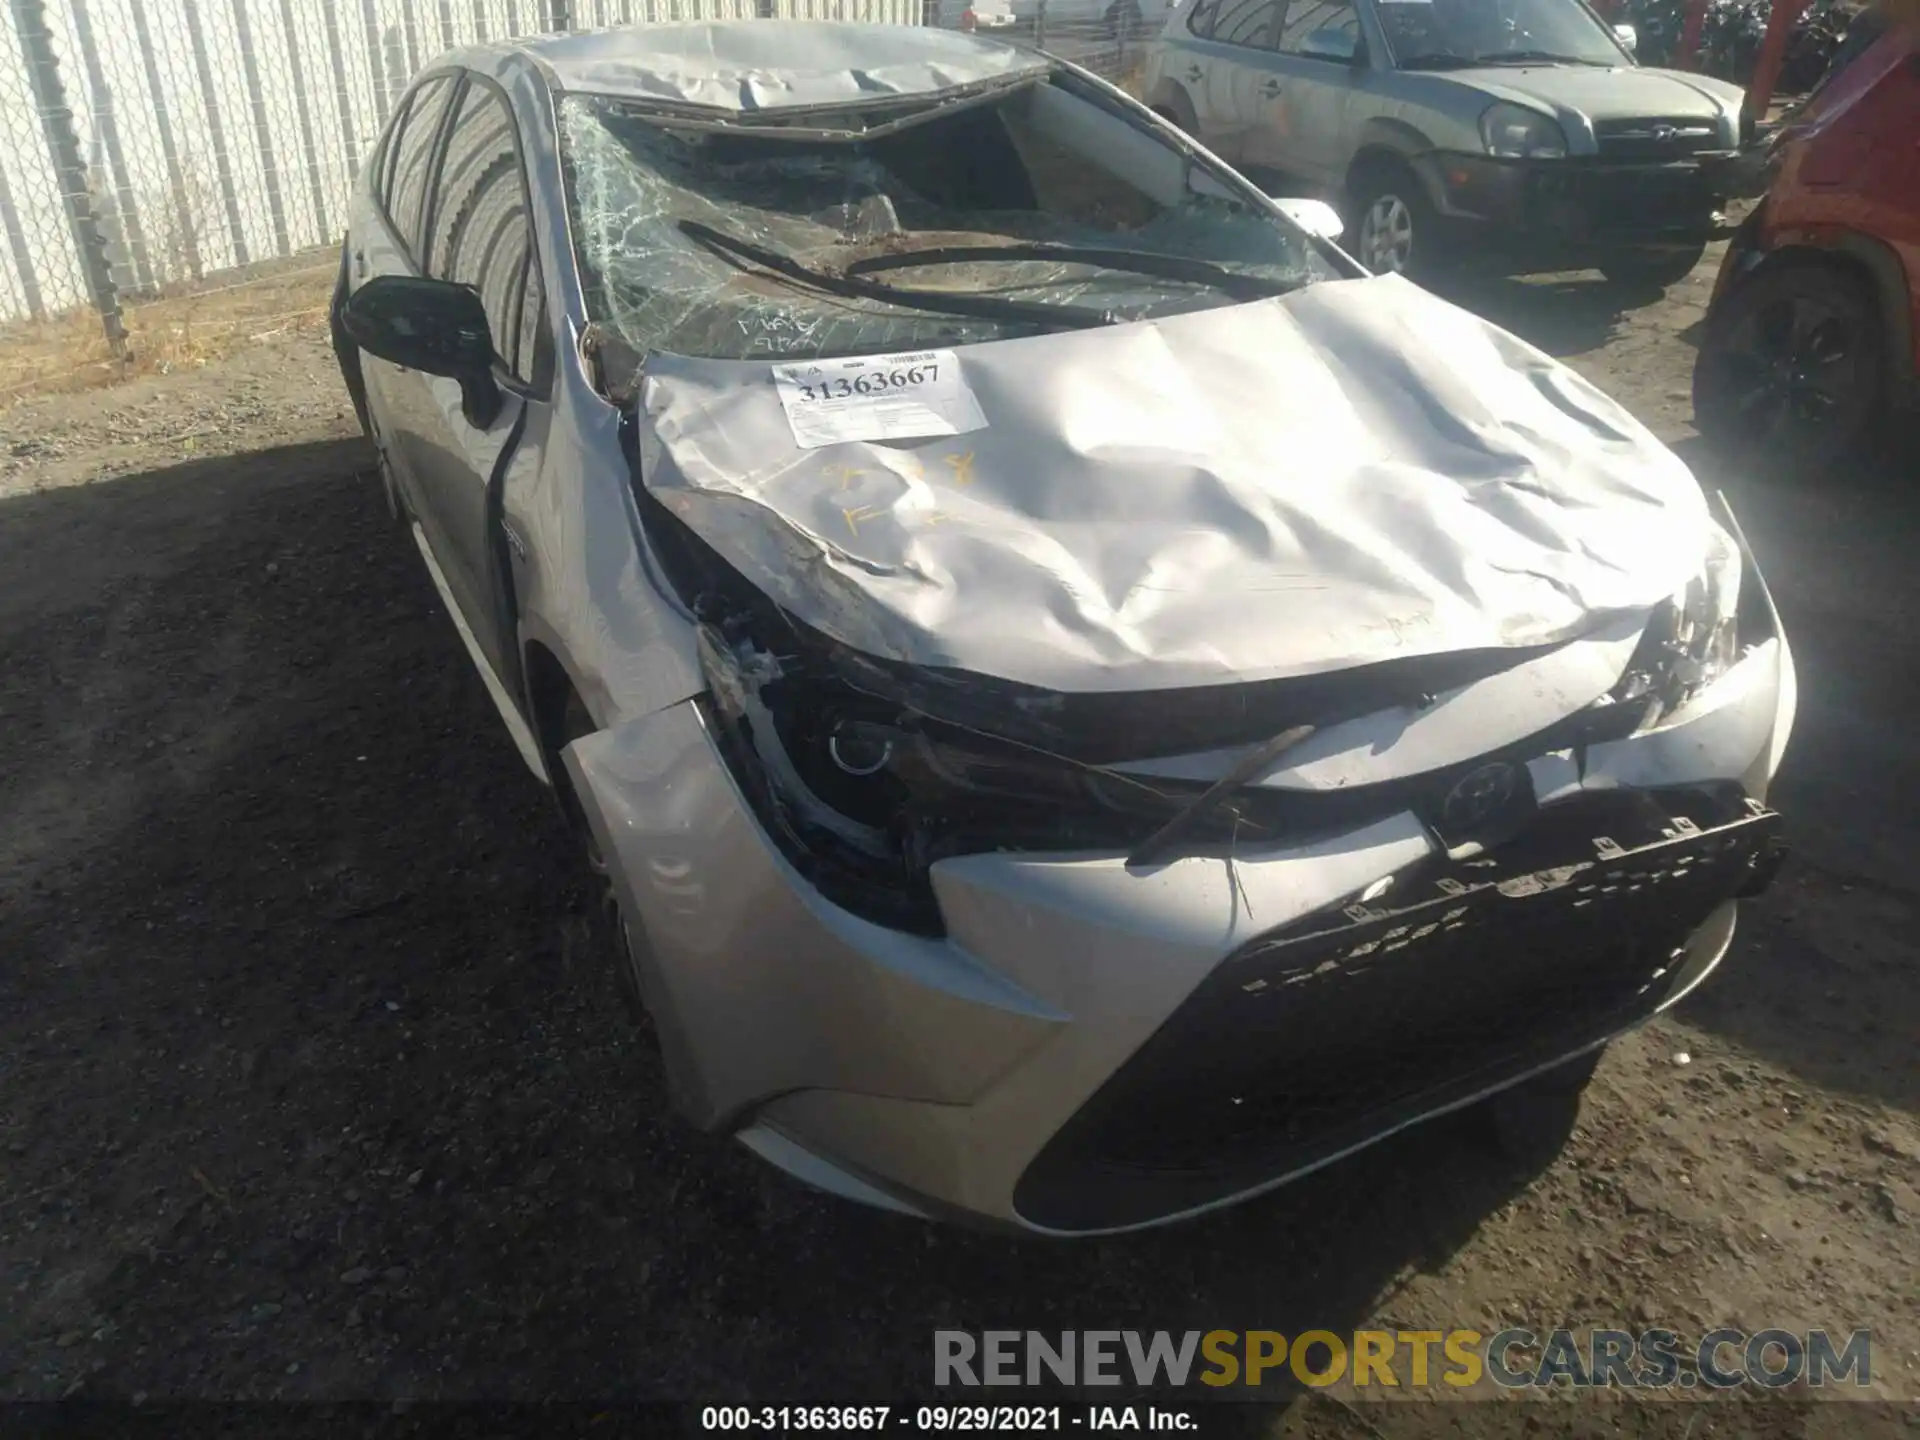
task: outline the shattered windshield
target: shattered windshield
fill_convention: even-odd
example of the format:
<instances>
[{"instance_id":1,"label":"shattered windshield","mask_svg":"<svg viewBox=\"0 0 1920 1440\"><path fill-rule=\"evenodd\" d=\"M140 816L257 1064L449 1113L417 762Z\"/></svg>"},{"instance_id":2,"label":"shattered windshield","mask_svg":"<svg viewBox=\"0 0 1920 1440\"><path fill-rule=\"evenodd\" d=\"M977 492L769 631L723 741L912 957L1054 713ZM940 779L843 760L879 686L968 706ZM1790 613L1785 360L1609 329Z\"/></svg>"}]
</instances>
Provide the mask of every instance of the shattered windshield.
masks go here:
<instances>
[{"instance_id":1,"label":"shattered windshield","mask_svg":"<svg viewBox=\"0 0 1920 1440\"><path fill-rule=\"evenodd\" d=\"M797 358L945 346L1146 318L1279 294L1338 273L1301 231L1242 200L1149 132L1053 83L1040 81L982 100L967 100L846 134L788 129L701 128L648 112L644 104L597 96L564 96L560 114L568 203L589 318L607 325L632 349L713 358Z\"/></svg>"}]
</instances>

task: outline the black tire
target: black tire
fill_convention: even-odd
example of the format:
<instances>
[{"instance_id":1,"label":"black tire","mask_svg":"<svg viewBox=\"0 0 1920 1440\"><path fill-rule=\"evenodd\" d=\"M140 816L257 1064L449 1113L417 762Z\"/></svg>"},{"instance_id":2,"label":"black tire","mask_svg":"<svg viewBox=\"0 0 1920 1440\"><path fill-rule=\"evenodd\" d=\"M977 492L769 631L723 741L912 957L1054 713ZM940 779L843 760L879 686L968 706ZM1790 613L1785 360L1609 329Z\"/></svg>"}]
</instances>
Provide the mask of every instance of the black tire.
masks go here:
<instances>
[{"instance_id":1,"label":"black tire","mask_svg":"<svg viewBox=\"0 0 1920 1440\"><path fill-rule=\"evenodd\" d=\"M1534 1170L1552 1162L1570 1137L1579 1114L1582 1098L1606 1050L1601 1046L1488 1098L1475 1108L1491 1146L1505 1158Z\"/></svg>"},{"instance_id":2,"label":"black tire","mask_svg":"<svg viewBox=\"0 0 1920 1440\"><path fill-rule=\"evenodd\" d=\"M1657 288L1663 290L1688 278L1701 263L1707 248L1706 241L1678 247L1625 252L1617 257L1609 257L1598 267L1609 281L1625 286Z\"/></svg>"},{"instance_id":3,"label":"black tire","mask_svg":"<svg viewBox=\"0 0 1920 1440\"><path fill-rule=\"evenodd\" d=\"M1828 261L1796 259L1771 263L1726 294L1708 316L1693 376L1694 423L1704 437L1727 454L1773 466L1824 469L1853 455L1871 435L1885 399L1888 368L1883 326L1872 287L1848 269Z\"/></svg>"},{"instance_id":4,"label":"black tire","mask_svg":"<svg viewBox=\"0 0 1920 1440\"><path fill-rule=\"evenodd\" d=\"M1189 136L1197 136L1198 128L1191 103L1182 92L1175 89L1150 107L1155 114Z\"/></svg>"},{"instance_id":5,"label":"black tire","mask_svg":"<svg viewBox=\"0 0 1920 1440\"><path fill-rule=\"evenodd\" d=\"M1366 164L1357 174L1350 188L1346 231L1354 257L1374 274L1397 273L1415 280L1425 280L1445 270L1450 249L1437 215L1420 180L1409 167L1396 161L1379 160Z\"/></svg>"},{"instance_id":6,"label":"black tire","mask_svg":"<svg viewBox=\"0 0 1920 1440\"><path fill-rule=\"evenodd\" d=\"M582 850L590 892L582 926L589 946L598 959L611 966L622 1002L636 1023L644 1021L646 1014L630 927L614 883L611 865L602 853L578 799L560 752L571 742L598 729L578 693L569 689L554 735L548 745L547 762L555 794L570 829Z\"/></svg>"}]
</instances>

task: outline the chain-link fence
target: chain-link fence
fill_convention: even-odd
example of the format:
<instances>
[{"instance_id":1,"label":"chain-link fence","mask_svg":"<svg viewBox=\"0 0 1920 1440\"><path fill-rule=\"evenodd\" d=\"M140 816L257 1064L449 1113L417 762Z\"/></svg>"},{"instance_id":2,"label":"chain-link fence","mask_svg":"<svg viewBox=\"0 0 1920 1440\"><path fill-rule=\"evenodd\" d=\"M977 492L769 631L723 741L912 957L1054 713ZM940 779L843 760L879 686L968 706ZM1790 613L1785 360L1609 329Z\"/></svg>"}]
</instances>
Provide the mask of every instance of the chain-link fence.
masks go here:
<instances>
[{"instance_id":1,"label":"chain-link fence","mask_svg":"<svg viewBox=\"0 0 1920 1440\"><path fill-rule=\"evenodd\" d=\"M117 344L120 302L333 242L343 231L351 177L399 94L422 63L452 46L526 34L678 20L773 16L919 24L924 0L8 0L0 40L0 322L92 305Z\"/></svg>"},{"instance_id":2,"label":"chain-link fence","mask_svg":"<svg viewBox=\"0 0 1920 1440\"><path fill-rule=\"evenodd\" d=\"M1160 34L1173 7L1171 0L927 0L926 23L951 28L971 29L984 36L1039 47L1123 85L1135 78L1143 68L1147 45Z\"/></svg>"}]
</instances>

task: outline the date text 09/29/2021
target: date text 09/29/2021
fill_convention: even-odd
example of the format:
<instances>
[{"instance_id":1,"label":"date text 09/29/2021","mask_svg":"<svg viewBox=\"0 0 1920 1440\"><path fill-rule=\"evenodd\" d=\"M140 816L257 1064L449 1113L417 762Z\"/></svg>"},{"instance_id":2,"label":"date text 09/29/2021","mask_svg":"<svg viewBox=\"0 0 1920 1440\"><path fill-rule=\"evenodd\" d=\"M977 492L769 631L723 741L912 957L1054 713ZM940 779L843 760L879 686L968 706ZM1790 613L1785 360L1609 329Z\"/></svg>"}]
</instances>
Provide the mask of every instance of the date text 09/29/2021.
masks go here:
<instances>
[{"instance_id":1,"label":"date text 09/29/2021","mask_svg":"<svg viewBox=\"0 0 1920 1440\"><path fill-rule=\"evenodd\" d=\"M782 1431L904 1431L914 1433L979 1433L1089 1431L1121 1430L1195 1433L1200 1427L1192 1411L1177 1408L1124 1404L1116 1405L1072 1405L768 1406L706 1406L701 1411L701 1429L711 1431L761 1432Z\"/></svg>"}]
</instances>

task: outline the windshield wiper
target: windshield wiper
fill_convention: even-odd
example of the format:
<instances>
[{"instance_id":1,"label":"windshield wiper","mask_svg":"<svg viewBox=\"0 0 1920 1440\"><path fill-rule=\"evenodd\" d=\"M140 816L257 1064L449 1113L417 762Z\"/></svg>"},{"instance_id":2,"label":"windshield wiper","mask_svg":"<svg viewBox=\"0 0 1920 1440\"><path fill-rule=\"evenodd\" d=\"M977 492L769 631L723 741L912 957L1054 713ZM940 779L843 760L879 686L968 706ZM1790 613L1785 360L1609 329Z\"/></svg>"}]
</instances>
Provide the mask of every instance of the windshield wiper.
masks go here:
<instances>
[{"instance_id":1,"label":"windshield wiper","mask_svg":"<svg viewBox=\"0 0 1920 1440\"><path fill-rule=\"evenodd\" d=\"M905 268L984 261L1038 261L1085 265L1194 283L1216 289L1238 300L1255 300L1289 293L1306 283L1304 278L1275 279L1233 271L1216 263L1185 256L1054 243L1028 243L995 245L934 247L870 257L848 264L842 272L848 276Z\"/></svg>"},{"instance_id":2,"label":"windshield wiper","mask_svg":"<svg viewBox=\"0 0 1920 1440\"><path fill-rule=\"evenodd\" d=\"M871 299L909 309L965 317L1030 323L1049 328L1095 328L1119 323L1113 312L1078 307L901 288L881 282L812 269L779 252L697 222L683 219L678 222L680 232L726 260L745 260L792 281L846 297Z\"/></svg>"},{"instance_id":3,"label":"windshield wiper","mask_svg":"<svg viewBox=\"0 0 1920 1440\"><path fill-rule=\"evenodd\" d=\"M1451 52L1426 52L1396 59L1397 68L1404 70L1436 70L1470 68L1481 63L1478 59Z\"/></svg>"},{"instance_id":4,"label":"windshield wiper","mask_svg":"<svg viewBox=\"0 0 1920 1440\"><path fill-rule=\"evenodd\" d=\"M1480 57L1480 63L1499 65L1504 64L1563 63L1610 69L1615 62L1535 49L1517 49L1507 51L1493 52Z\"/></svg>"}]
</instances>

